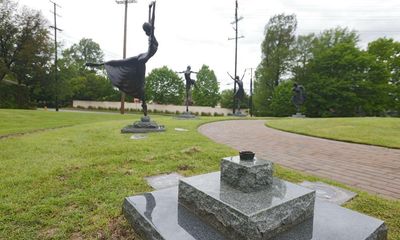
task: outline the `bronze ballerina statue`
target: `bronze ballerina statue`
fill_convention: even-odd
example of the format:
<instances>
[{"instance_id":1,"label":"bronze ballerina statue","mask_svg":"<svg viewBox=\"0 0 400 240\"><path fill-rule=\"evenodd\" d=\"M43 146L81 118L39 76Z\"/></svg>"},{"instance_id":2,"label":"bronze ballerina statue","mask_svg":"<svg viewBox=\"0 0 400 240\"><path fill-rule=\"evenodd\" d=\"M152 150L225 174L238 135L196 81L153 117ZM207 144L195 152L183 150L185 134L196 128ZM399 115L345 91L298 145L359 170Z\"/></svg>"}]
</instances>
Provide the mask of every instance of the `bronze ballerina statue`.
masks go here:
<instances>
[{"instance_id":1,"label":"bronze ballerina statue","mask_svg":"<svg viewBox=\"0 0 400 240\"><path fill-rule=\"evenodd\" d=\"M191 79L191 76L189 76L193 73L198 74L198 72L191 71L191 66L187 66L187 68L186 70L181 72L176 72L179 73L183 73L185 78L186 84L186 111L188 114L189 110L188 106L191 105L192 105L193 101L192 100L192 96L191 92L192 86L195 86L195 80Z\"/></svg>"},{"instance_id":2,"label":"bronze ballerina statue","mask_svg":"<svg viewBox=\"0 0 400 240\"><path fill-rule=\"evenodd\" d=\"M147 52L140 54L136 56L121 60L114 60L102 63L87 63L86 66L93 67L99 67L104 66L106 70L107 74L113 85L126 94L139 99L142 101L142 106L144 117L142 117L140 122L136 122L132 125L127 126L121 130L124 133L136 133L161 131L165 130L163 126L159 126L157 123L150 121L150 119L147 115L147 107L145 93L145 84L146 64L151 57L158 51L158 43L154 35L155 23L155 12L156 2L154 1L149 6L149 20L143 24L143 29L148 37L149 44Z\"/></svg>"},{"instance_id":3,"label":"bronze ballerina statue","mask_svg":"<svg viewBox=\"0 0 400 240\"><path fill-rule=\"evenodd\" d=\"M149 41L148 51L140 54L136 56L121 60L114 60L102 63L87 63L86 66L93 67L97 67L104 66L106 70L107 74L113 85L126 94L139 99L142 101L142 107L144 116L147 116L147 107L145 95L145 85L146 63L158 50L158 43L154 35L155 11L155 6L156 2L152 2L149 6L149 22L145 22L143 25L143 29L148 37Z\"/></svg>"},{"instance_id":4,"label":"bronze ballerina statue","mask_svg":"<svg viewBox=\"0 0 400 240\"><path fill-rule=\"evenodd\" d=\"M237 109L238 109L237 113L234 114L240 116L242 116L243 115L240 110L241 110L240 106L243 99L245 95L243 84L243 81L242 81L245 75L246 71L246 69L241 79L240 80L239 76L232 77L228 72L228 74L235 82L238 86L238 88L236 92L234 94L234 98L237 102Z\"/></svg>"}]
</instances>

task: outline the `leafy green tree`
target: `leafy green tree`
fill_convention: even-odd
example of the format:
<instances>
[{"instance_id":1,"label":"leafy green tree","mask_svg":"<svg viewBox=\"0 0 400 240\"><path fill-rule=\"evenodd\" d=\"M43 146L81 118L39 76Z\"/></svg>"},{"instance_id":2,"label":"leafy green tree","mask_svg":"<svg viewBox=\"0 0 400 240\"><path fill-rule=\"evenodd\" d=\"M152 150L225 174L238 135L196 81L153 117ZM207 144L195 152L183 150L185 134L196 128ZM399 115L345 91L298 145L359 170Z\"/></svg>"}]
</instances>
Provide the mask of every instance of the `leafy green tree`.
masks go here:
<instances>
[{"instance_id":1,"label":"leafy green tree","mask_svg":"<svg viewBox=\"0 0 400 240\"><path fill-rule=\"evenodd\" d=\"M400 42L395 41L392 39L380 38L368 44L368 53L372 54L375 58L377 62L383 64L386 70L390 75L387 87L387 92L389 96L389 100L387 108L388 111L396 111L400 114Z\"/></svg>"},{"instance_id":2,"label":"leafy green tree","mask_svg":"<svg viewBox=\"0 0 400 240\"><path fill-rule=\"evenodd\" d=\"M208 65L203 65L199 71L197 75L197 79L195 87L193 90L193 98L195 105L202 106L209 106L214 107L218 104L219 100L219 85L214 71L209 69Z\"/></svg>"},{"instance_id":3,"label":"leafy green tree","mask_svg":"<svg viewBox=\"0 0 400 240\"><path fill-rule=\"evenodd\" d=\"M49 64L52 54L52 43L50 39L48 28L48 24L40 12L25 8L20 10L15 2L8 0L4 0L0 6L0 85L6 79L16 82L20 86L29 90L22 92L30 94L23 99L31 99L28 101L35 101L36 93L40 91L42 80L47 78L51 65Z\"/></svg>"},{"instance_id":4,"label":"leafy green tree","mask_svg":"<svg viewBox=\"0 0 400 240\"><path fill-rule=\"evenodd\" d=\"M71 86L73 86L74 98L76 100L86 100L101 101L118 100L119 95L117 90L113 89L110 85L111 85L110 81L106 77L93 73L87 73L83 76L80 76L70 79Z\"/></svg>"},{"instance_id":5,"label":"leafy green tree","mask_svg":"<svg viewBox=\"0 0 400 240\"><path fill-rule=\"evenodd\" d=\"M234 93L233 89L226 89L228 90L223 90L220 94L220 104L222 108L229 108L229 109L233 108L233 97ZM240 107L241 105L241 109L245 109L249 107L248 102L249 104L249 97L246 91L242 101L241 102Z\"/></svg>"},{"instance_id":6,"label":"leafy green tree","mask_svg":"<svg viewBox=\"0 0 400 240\"><path fill-rule=\"evenodd\" d=\"M99 63L103 62L104 54L101 49L99 44L90 39L83 38L76 44L74 44L69 48L63 51L63 63L68 67L73 65L82 71L88 69L85 69L85 63L89 62L92 63Z\"/></svg>"},{"instance_id":7,"label":"leafy green tree","mask_svg":"<svg viewBox=\"0 0 400 240\"><path fill-rule=\"evenodd\" d=\"M19 84L23 84L31 86L38 82L38 76L45 74L48 70L48 63L51 57L51 43L47 26L48 24L40 12L25 8L18 10L17 4L9 0L5 0L0 6L0 82L4 79L6 75L11 79L16 80Z\"/></svg>"},{"instance_id":8,"label":"leafy green tree","mask_svg":"<svg viewBox=\"0 0 400 240\"><path fill-rule=\"evenodd\" d=\"M359 41L359 36L356 31L352 30L349 30L346 26L345 28L341 27L337 27L335 28L329 29L322 32L318 37L314 39L313 45L313 54L316 55L323 52L327 49L334 47L339 44L348 44L354 46L356 46Z\"/></svg>"},{"instance_id":9,"label":"leafy green tree","mask_svg":"<svg viewBox=\"0 0 400 240\"><path fill-rule=\"evenodd\" d=\"M344 116L367 115L380 115L384 109L386 99L384 90L388 76L383 66L375 61L373 57L367 53L357 48L354 43L339 43L332 47L326 49L322 52L316 55L307 67L307 72L306 79L303 83L307 92L307 99L306 103L307 115L312 116Z\"/></svg>"},{"instance_id":10,"label":"leafy green tree","mask_svg":"<svg viewBox=\"0 0 400 240\"><path fill-rule=\"evenodd\" d=\"M293 49L295 42L295 33L297 26L296 15L288 15L280 14L271 18L265 28L265 37L262 43L262 60L256 71L256 78L254 88L254 104L258 115L262 115L266 114L275 86L276 88L291 68L291 65L294 54Z\"/></svg>"},{"instance_id":11,"label":"leafy green tree","mask_svg":"<svg viewBox=\"0 0 400 240\"><path fill-rule=\"evenodd\" d=\"M306 73L306 67L309 62L313 57L313 50L316 39L315 34L311 34L305 35L301 35L297 37L294 47L294 57L293 62L292 69L291 69L293 77L295 81L300 81L305 78L304 77Z\"/></svg>"},{"instance_id":12,"label":"leafy green tree","mask_svg":"<svg viewBox=\"0 0 400 240\"><path fill-rule=\"evenodd\" d=\"M271 103L268 110L270 115L278 117L289 116L295 113L296 112L296 108L295 107L291 101L291 99L293 95L292 91L293 85L293 81L284 81L279 84L279 86L275 88L272 98Z\"/></svg>"},{"instance_id":13,"label":"leafy green tree","mask_svg":"<svg viewBox=\"0 0 400 240\"><path fill-rule=\"evenodd\" d=\"M146 78L146 100L155 102L161 104L172 104L179 105L183 103L184 99L184 95L185 89L183 81L175 72L165 66L161 68L153 69L150 73Z\"/></svg>"},{"instance_id":14,"label":"leafy green tree","mask_svg":"<svg viewBox=\"0 0 400 240\"><path fill-rule=\"evenodd\" d=\"M64 50L58 64L60 69L58 87L58 96L61 102L68 104L74 99L99 101L114 100L118 100L120 95L118 90L114 89L111 83L107 78L104 71L86 68L85 65L86 62L103 62L103 57L104 55L99 44L90 39L83 38L79 42Z\"/></svg>"}]
</instances>

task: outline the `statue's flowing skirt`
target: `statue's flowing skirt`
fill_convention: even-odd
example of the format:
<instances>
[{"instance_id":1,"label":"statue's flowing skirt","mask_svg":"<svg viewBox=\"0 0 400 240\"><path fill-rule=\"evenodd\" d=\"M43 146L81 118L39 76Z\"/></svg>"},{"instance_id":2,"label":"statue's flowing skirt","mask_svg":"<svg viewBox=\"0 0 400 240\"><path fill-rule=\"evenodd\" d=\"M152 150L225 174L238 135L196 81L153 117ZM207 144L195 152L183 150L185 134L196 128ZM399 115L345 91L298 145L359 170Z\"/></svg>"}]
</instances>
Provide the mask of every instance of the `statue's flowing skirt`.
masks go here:
<instances>
[{"instance_id":1,"label":"statue's flowing skirt","mask_svg":"<svg viewBox=\"0 0 400 240\"><path fill-rule=\"evenodd\" d=\"M134 57L129 58L122 60L115 60L104 63L107 74L113 85L123 92L133 97L141 99L144 95L144 89L145 75L146 69L145 62L139 60L139 55Z\"/></svg>"}]
</instances>

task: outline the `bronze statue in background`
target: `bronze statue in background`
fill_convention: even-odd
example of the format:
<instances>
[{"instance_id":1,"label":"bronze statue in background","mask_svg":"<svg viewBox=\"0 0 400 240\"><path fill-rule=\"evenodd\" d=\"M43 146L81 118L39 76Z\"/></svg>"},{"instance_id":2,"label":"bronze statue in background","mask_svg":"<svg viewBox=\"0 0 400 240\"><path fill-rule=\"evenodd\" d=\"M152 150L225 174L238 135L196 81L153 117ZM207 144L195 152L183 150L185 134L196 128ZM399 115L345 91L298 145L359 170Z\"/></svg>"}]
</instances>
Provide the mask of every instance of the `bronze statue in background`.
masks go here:
<instances>
[{"instance_id":1,"label":"bronze statue in background","mask_svg":"<svg viewBox=\"0 0 400 240\"><path fill-rule=\"evenodd\" d=\"M185 71L179 72L177 73L183 73L185 78L186 84L186 102L185 100L186 107L186 112L188 113L189 111L188 106L193 104L192 97L192 91L191 93L192 86L195 86L195 80L191 79L191 74L193 73L197 74L198 72L191 71L191 66L187 66L187 68Z\"/></svg>"},{"instance_id":2,"label":"bronze statue in background","mask_svg":"<svg viewBox=\"0 0 400 240\"><path fill-rule=\"evenodd\" d=\"M295 83L294 84L292 89L293 95L291 99L292 103L294 104L296 108L297 114L300 114L300 109L301 107L304 103L306 99L305 89L302 85Z\"/></svg>"},{"instance_id":3,"label":"bronze statue in background","mask_svg":"<svg viewBox=\"0 0 400 240\"><path fill-rule=\"evenodd\" d=\"M239 76L232 77L228 72L228 74L232 79L233 80L234 80L238 87L234 95L235 102L237 102L237 107L238 111L234 114L237 115L245 115L241 113L241 102L242 102L245 95L245 93L243 85L243 79L245 75L246 71L246 69L241 79L240 80Z\"/></svg>"}]
</instances>

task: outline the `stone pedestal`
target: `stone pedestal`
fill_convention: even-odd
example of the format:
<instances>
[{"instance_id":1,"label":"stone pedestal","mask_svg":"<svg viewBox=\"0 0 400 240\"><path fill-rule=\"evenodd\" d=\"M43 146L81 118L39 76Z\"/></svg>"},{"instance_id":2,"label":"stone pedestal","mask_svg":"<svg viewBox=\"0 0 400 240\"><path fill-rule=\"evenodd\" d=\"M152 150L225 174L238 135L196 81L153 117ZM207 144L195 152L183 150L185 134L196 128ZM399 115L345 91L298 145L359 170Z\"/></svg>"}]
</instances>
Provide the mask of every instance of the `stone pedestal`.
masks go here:
<instances>
[{"instance_id":1,"label":"stone pedestal","mask_svg":"<svg viewBox=\"0 0 400 240\"><path fill-rule=\"evenodd\" d=\"M250 161L241 161L239 156L234 157L224 158L221 161L221 181L222 181L230 186L243 192L253 192L261 190L266 189L273 183L273 163L269 161L255 159Z\"/></svg>"},{"instance_id":2,"label":"stone pedestal","mask_svg":"<svg viewBox=\"0 0 400 240\"><path fill-rule=\"evenodd\" d=\"M182 205L178 203L178 187L170 188L125 198L123 205L123 211L124 215L133 228L135 232L139 234L143 240L229 240L219 232L211 225L206 223ZM270 240L387 240L387 228L383 221L356 212L339 206L335 204L323 202L316 200L315 205L314 216L286 231L279 234Z\"/></svg>"},{"instance_id":3,"label":"stone pedestal","mask_svg":"<svg viewBox=\"0 0 400 240\"><path fill-rule=\"evenodd\" d=\"M300 113L295 113L297 114L292 115L292 118L306 118L306 116Z\"/></svg>"},{"instance_id":4,"label":"stone pedestal","mask_svg":"<svg viewBox=\"0 0 400 240\"><path fill-rule=\"evenodd\" d=\"M229 238L233 239L254 240L269 239L281 233L313 216L315 196L315 192L311 190L277 179L274 179L271 185L262 190L254 192L248 193L232 188L230 185L220 181L220 173L218 172L180 180L179 187L178 201L181 204Z\"/></svg>"},{"instance_id":5,"label":"stone pedestal","mask_svg":"<svg viewBox=\"0 0 400 240\"><path fill-rule=\"evenodd\" d=\"M198 117L195 115L191 114L191 112L185 112L177 116L177 119L184 119L182 120L189 119L195 119Z\"/></svg>"},{"instance_id":6,"label":"stone pedestal","mask_svg":"<svg viewBox=\"0 0 400 240\"><path fill-rule=\"evenodd\" d=\"M232 113L228 114L228 116L241 117L245 117L248 115L244 113L240 112L242 111L237 111L233 114Z\"/></svg>"},{"instance_id":7,"label":"stone pedestal","mask_svg":"<svg viewBox=\"0 0 400 240\"><path fill-rule=\"evenodd\" d=\"M163 125L159 125L155 122L150 120L150 117L146 116L145 116L141 118L141 121L138 121L131 125L129 125L121 129L121 133L139 133L156 132L160 132L165 131L165 127Z\"/></svg>"},{"instance_id":8,"label":"stone pedestal","mask_svg":"<svg viewBox=\"0 0 400 240\"><path fill-rule=\"evenodd\" d=\"M330 240L387 240L387 229L384 222L355 212L336 205L315 200L315 191L272 177L273 164L269 161L257 160L246 162L240 161L238 156L221 159L221 171L182 179L178 182L180 186L126 198L123 205L123 213L138 234L145 239L186 240L229 240Z\"/></svg>"}]
</instances>

